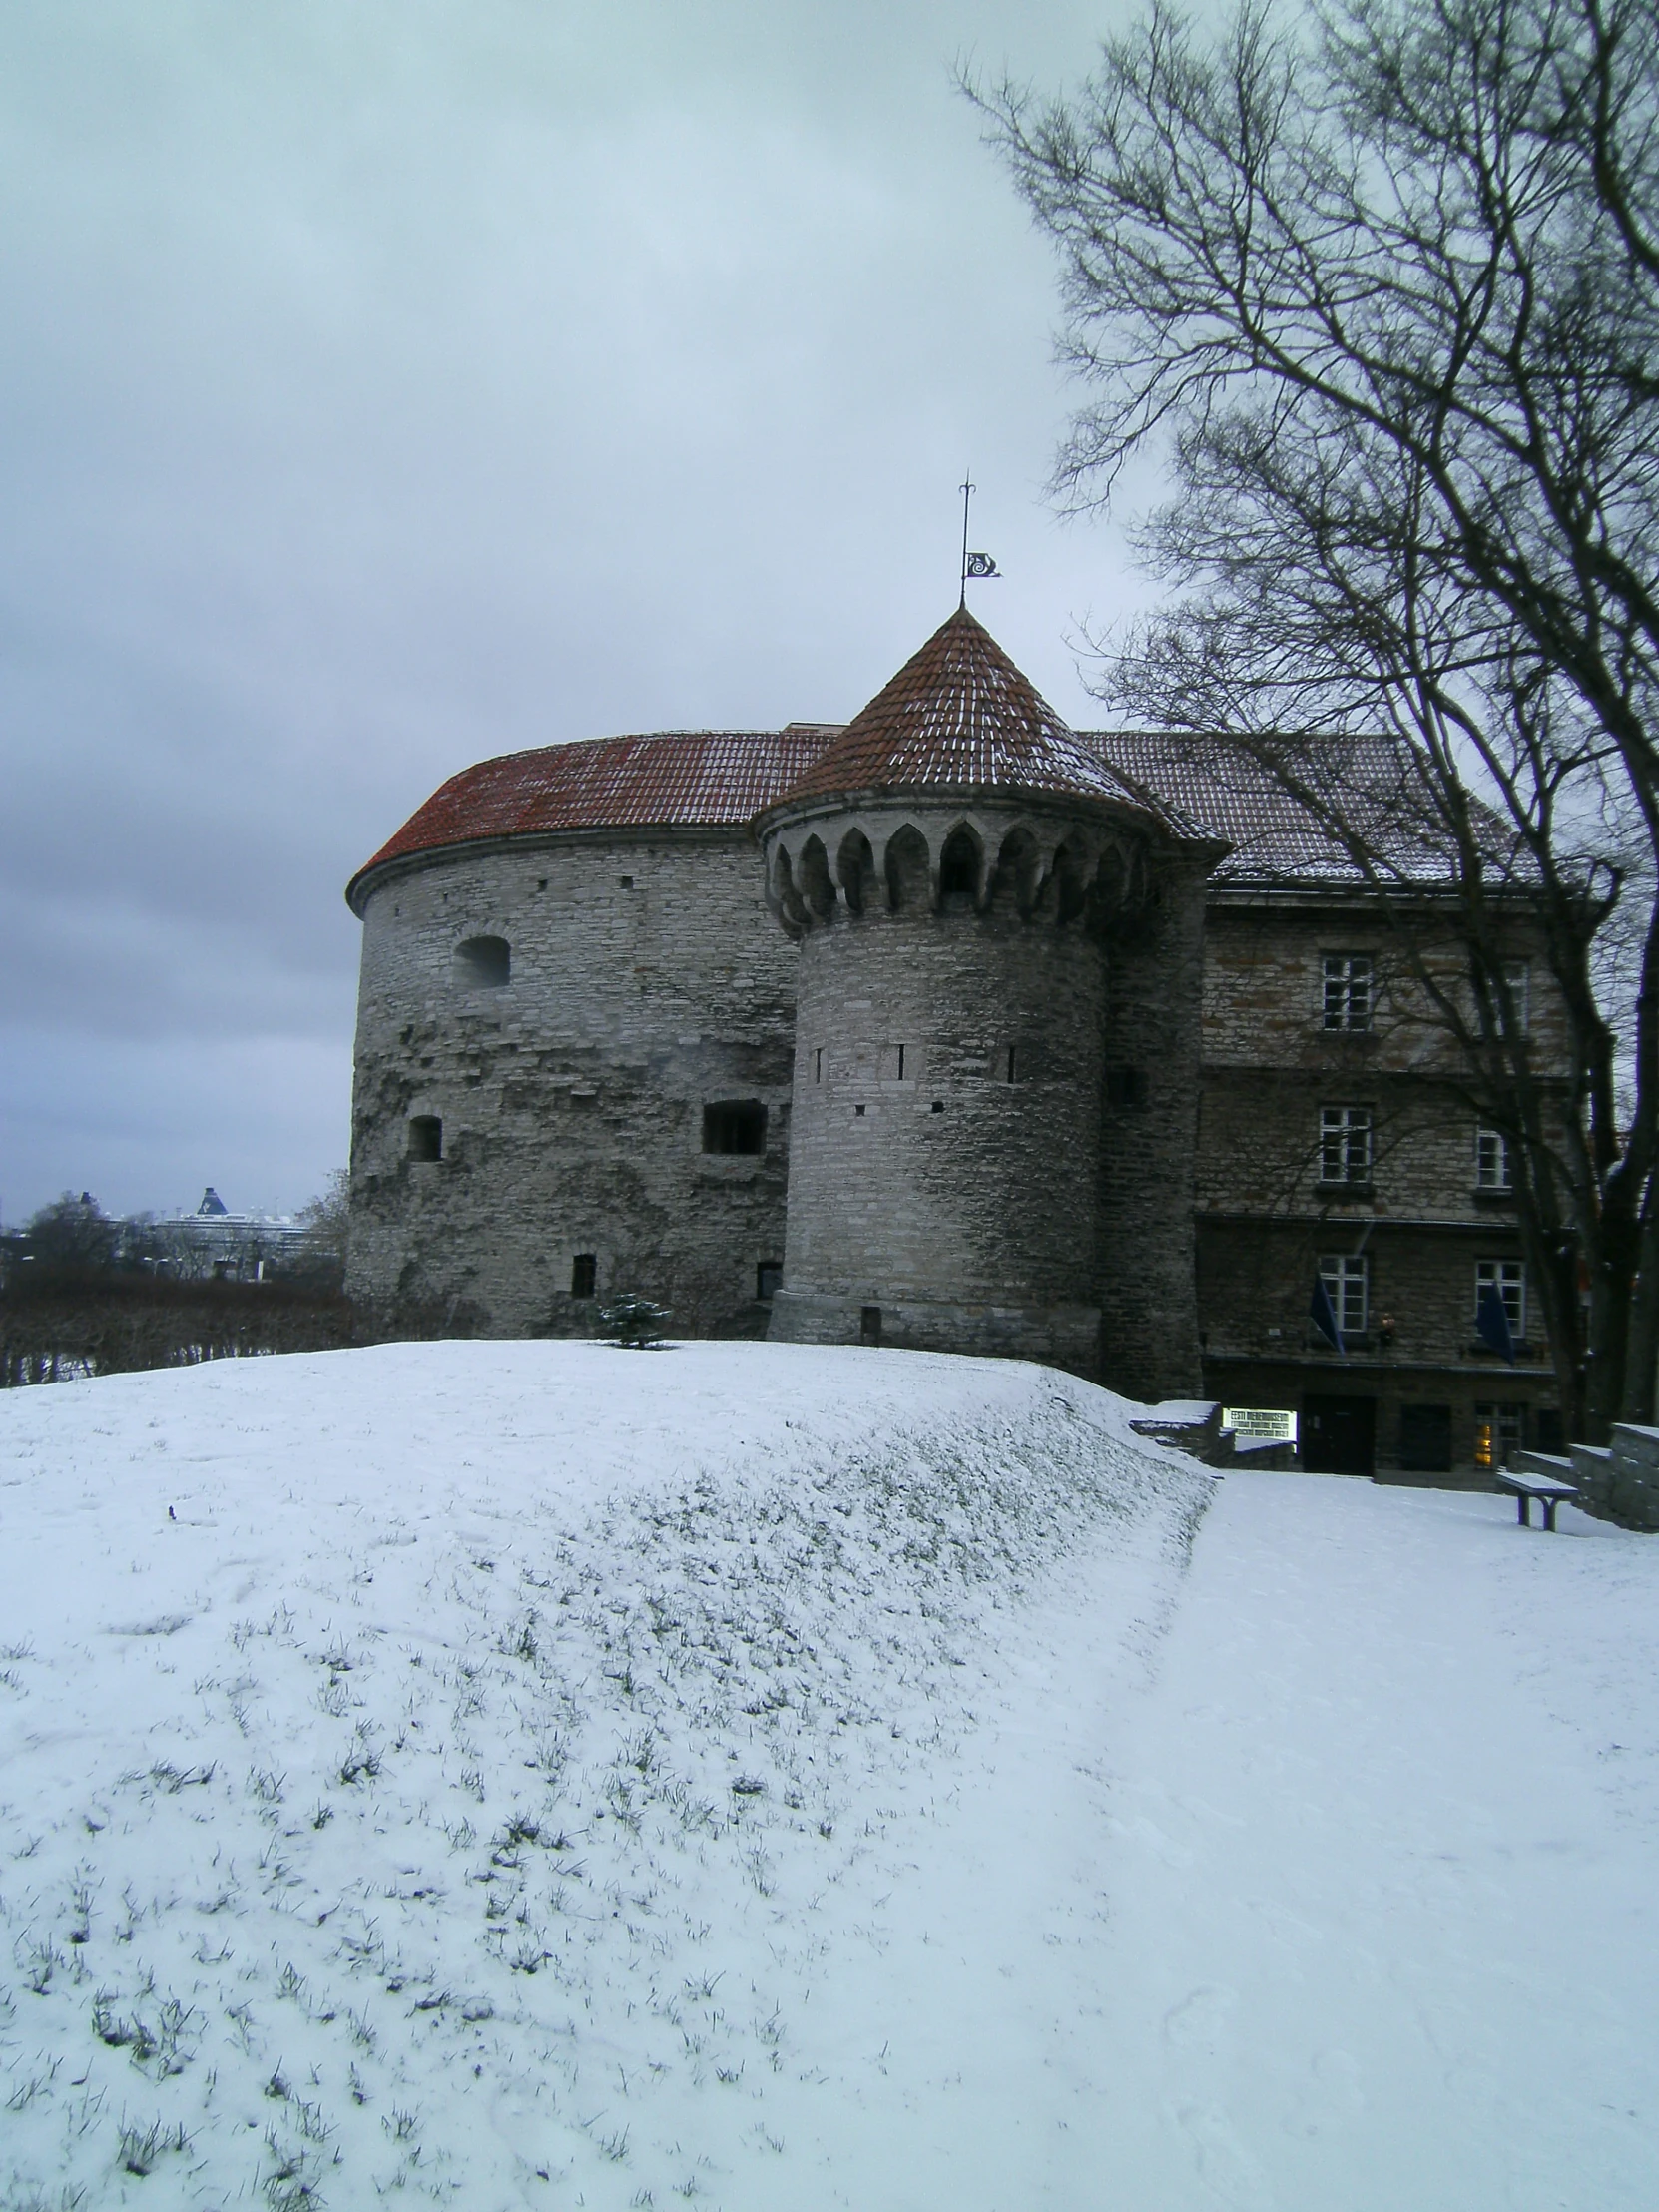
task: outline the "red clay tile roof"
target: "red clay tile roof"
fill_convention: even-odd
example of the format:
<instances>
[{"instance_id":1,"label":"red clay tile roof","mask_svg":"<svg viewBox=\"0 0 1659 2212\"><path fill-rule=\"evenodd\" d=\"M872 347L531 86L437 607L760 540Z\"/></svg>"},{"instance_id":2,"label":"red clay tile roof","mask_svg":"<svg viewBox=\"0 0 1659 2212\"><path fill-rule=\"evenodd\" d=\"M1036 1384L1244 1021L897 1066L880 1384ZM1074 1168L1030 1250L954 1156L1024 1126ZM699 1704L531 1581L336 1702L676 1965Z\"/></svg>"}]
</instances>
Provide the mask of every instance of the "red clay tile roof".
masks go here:
<instances>
[{"instance_id":1,"label":"red clay tile roof","mask_svg":"<svg viewBox=\"0 0 1659 2212\"><path fill-rule=\"evenodd\" d=\"M490 759L449 779L354 876L345 893L354 907L371 872L393 859L467 843L555 831L744 826L781 801L876 790L994 789L1108 800L1149 812L1177 832L1231 843L1216 872L1219 881L1354 881L1357 873L1347 856L1258 764L1217 742L1173 733L1071 732L970 614L959 609L850 725L795 724L780 732L682 732L573 743ZM1425 883L1448 879L1445 854L1412 826L1407 761L1388 739L1330 740L1330 771L1348 793L1371 792L1377 840L1404 878Z\"/></svg>"},{"instance_id":2,"label":"red clay tile roof","mask_svg":"<svg viewBox=\"0 0 1659 2212\"><path fill-rule=\"evenodd\" d=\"M1222 742L1177 732L1088 732L1085 739L1133 785L1146 787L1166 804L1194 818L1233 848L1214 871L1217 882L1356 881L1360 873L1344 848L1278 784L1265 764ZM1302 769L1314 788L1330 788L1384 869L1417 884L1451 881L1449 851L1436 842L1408 750L1381 737L1333 737L1322 742L1320 758ZM1503 847L1502 829L1492 817L1493 852Z\"/></svg>"},{"instance_id":3,"label":"red clay tile roof","mask_svg":"<svg viewBox=\"0 0 1659 2212\"><path fill-rule=\"evenodd\" d=\"M446 782L354 875L345 894L354 907L358 890L372 871L391 859L462 843L567 830L746 825L800 775L833 732L833 726L794 725L782 732L680 732L573 743L498 757L463 771Z\"/></svg>"},{"instance_id":4,"label":"red clay tile roof","mask_svg":"<svg viewBox=\"0 0 1659 2212\"><path fill-rule=\"evenodd\" d=\"M785 802L855 793L994 790L1145 805L1089 746L1070 731L971 613L961 606L843 730L821 750L780 798Z\"/></svg>"}]
</instances>

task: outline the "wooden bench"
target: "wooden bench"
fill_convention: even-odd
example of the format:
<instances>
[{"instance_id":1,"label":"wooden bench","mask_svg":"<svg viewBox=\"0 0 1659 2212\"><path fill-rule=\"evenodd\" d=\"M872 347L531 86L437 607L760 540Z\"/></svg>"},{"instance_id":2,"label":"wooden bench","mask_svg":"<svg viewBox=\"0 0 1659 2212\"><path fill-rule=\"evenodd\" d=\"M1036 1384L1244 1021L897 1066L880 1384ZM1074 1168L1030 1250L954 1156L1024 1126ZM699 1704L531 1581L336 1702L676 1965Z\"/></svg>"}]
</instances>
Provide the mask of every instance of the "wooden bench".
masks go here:
<instances>
[{"instance_id":1,"label":"wooden bench","mask_svg":"<svg viewBox=\"0 0 1659 2212\"><path fill-rule=\"evenodd\" d=\"M1530 1527L1530 1503L1537 1498L1542 1508L1544 1531L1555 1532L1557 1505L1576 1500L1578 1493L1576 1484L1556 1478L1511 1471L1504 1467L1493 1472L1492 1479L1498 1490L1517 1496L1519 1523Z\"/></svg>"}]
</instances>

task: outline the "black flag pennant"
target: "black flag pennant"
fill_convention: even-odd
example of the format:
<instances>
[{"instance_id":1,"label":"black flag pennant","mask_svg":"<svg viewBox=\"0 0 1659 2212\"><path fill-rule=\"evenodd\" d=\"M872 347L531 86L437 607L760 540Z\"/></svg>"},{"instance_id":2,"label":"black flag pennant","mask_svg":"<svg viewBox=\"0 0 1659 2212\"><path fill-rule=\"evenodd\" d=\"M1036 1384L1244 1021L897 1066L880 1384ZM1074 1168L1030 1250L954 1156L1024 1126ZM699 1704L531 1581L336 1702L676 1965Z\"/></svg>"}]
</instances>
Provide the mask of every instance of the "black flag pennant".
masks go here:
<instances>
[{"instance_id":1,"label":"black flag pennant","mask_svg":"<svg viewBox=\"0 0 1659 2212\"><path fill-rule=\"evenodd\" d=\"M965 556L964 576L969 579L1000 579L1001 572L997 568L993 557L981 552L968 552Z\"/></svg>"}]
</instances>

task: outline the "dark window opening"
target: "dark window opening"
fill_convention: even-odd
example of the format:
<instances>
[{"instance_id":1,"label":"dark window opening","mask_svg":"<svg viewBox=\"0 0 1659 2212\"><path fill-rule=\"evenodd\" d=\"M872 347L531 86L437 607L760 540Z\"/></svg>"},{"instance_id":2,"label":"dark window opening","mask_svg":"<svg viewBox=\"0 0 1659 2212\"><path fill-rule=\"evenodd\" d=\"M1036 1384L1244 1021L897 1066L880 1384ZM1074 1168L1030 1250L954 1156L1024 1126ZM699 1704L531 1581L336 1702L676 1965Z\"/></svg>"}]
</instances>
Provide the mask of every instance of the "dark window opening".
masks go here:
<instances>
[{"instance_id":1,"label":"dark window opening","mask_svg":"<svg viewBox=\"0 0 1659 2212\"><path fill-rule=\"evenodd\" d=\"M467 988L502 988L508 983L510 976L510 948L506 940L497 936L482 936L465 940L456 948L455 969L458 983Z\"/></svg>"},{"instance_id":2,"label":"dark window opening","mask_svg":"<svg viewBox=\"0 0 1659 2212\"><path fill-rule=\"evenodd\" d=\"M1399 1462L1403 1472L1449 1472L1452 1465L1452 1409L1449 1404L1429 1403L1406 1403L1401 1406L1399 1422Z\"/></svg>"},{"instance_id":3,"label":"dark window opening","mask_svg":"<svg viewBox=\"0 0 1659 2212\"><path fill-rule=\"evenodd\" d=\"M876 1306L864 1306L860 1308L859 1341L862 1346L880 1346L882 1324L881 1309Z\"/></svg>"},{"instance_id":4,"label":"dark window opening","mask_svg":"<svg viewBox=\"0 0 1659 2212\"><path fill-rule=\"evenodd\" d=\"M936 1114L942 1114L945 1110L944 1102L941 1100L934 1100L931 1104L931 1113Z\"/></svg>"},{"instance_id":5,"label":"dark window opening","mask_svg":"<svg viewBox=\"0 0 1659 2212\"><path fill-rule=\"evenodd\" d=\"M815 1048L815 1083L822 1083L823 1071L823 1048Z\"/></svg>"},{"instance_id":6,"label":"dark window opening","mask_svg":"<svg viewBox=\"0 0 1659 2212\"><path fill-rule=\"evenodd\" d=\"M781 1287L783 1275L783 1263L765 1262L758 1264L756 1298L762 1301L770 1301Z\"/></svg>"},{"instance_id":7,"label":"dark window opening","mask_svg":"<svg viewBox=\"0 0 1659 2212\"><path fill-rule=\"evenodd\" d=\"M596 1256L591 1254L578 1254L573 1257L571 1276L571 1297L583 1299L592 1298L596 1293L597 1267Z\"/></svg>"},{"instance_id":8,"label":"dark window opening","mask_svg":"<svg viewBox=\"0 0 1659 2212\"><path fill-rule=\"evenodd\" d=\"M435 1162L442 1159L442 1121L437 1116L416 1116L409 1119L407 1127L407 1154L412 1161Z\"/></svg>"},{"instance_id":9,"label":"dark window opening","mask_svg":"<svg viewBox=\"0 0 1659 2212\"><path fill-rule=\"evenodd\" d=\"M1107 1098L1110 1105L1117 1108L1143 1109L1147 1102L1147 1078L1144 1069L1119 1066L1107 1070Z\"/></svg>"},{"instance_id":10,"label":"dark window opening","mask_svg":"<svg viewBox=\"0 0 1659 2212\"><path fill-rule=\"evenodd\" d=\"M905 1047L901 1043L897 1048L897 1077L902 1081L905 1071Z\"/></svg>"},{"instance_id":11,"label":"dark window opening","mask_svg":"<svg viewBox=\"0 0 1659 2212\"><path fill-rule=\"evenodd\" d=\"M854 1111L855 1117L861 1118L865 1116L866 1110L865 1105L861 1103L854 1106Z\"/></svg>"},{"instance_id":12,"label":"dark window opening","mask_svg":"<svg viewBox=\"0 0 1659 2212\"><path fill-rule=\"evenodd\" d=\"M948 837L941 856L939 889L941 900L953 898L973 899L977 895L979 876L979 850L971 834L959 828Z\"/></svg>"},{"instance_id":13,"label":"dark window opening","mask_svg":"<svg viewBox=\"0 0 1659 2212\"><path fill-rule=\"evenodd\" d=\"M632 889L634 886L634 877L631 875L624 875L619 878L619 886L625 889Z\"/></svg>"},{"instance_id":14,"label":"dark window opening","mask_svg":"<svg viewBox=\"0 0 1659 2212\"><path fill-rule=\"evenodd\" d=\"M543 877L537 879L537 887L538 891L545 891L548 887L549 878Z\"/></svg>"},{"instance_id":15,"label":"dark window opening","mask_svg":"<svg viewBox=\"0 0 1659 2212\"><path fill-rule=\"evenodd\" d=\"M1017 1056L1017 1047L1009 1046L1006 1052L1005 1077L1006 1083L1013 1084L1016 1080Z\"/></svg>"},{"instance_id":16,"label":"dark window opening","mask_svg":"<svg viewBox=\"0 0 1659 2212\"><path fill-rule=\"evenodd\" d=\"M757 1100L712 1102L704 1107L702 1148L705 1153L759 1155L765 1152L767 1108Z\"/></svg>"}]
</instances>

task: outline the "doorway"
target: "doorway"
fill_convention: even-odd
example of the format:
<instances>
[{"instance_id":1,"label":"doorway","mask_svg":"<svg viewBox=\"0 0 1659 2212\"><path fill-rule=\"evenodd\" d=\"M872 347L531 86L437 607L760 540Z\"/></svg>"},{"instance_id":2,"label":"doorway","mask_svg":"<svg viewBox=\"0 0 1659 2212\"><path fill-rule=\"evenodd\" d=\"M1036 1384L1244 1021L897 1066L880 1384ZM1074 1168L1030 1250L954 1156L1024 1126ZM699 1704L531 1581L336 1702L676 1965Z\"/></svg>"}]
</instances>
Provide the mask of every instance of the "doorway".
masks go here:
<instances>
[{"instance_id":1,"label":"doorway","mask_svg":"<svg viewBox=\"0 0 1659 2212\"><path fill-rule=\"evenodd\" d=\"M1377 1400L1371 1397L1308 1395L1304 1400L1301 1433L1302 1465L1309 1471L1369 1476L1375 1471Z\"/></svg>"}]
</instances>

